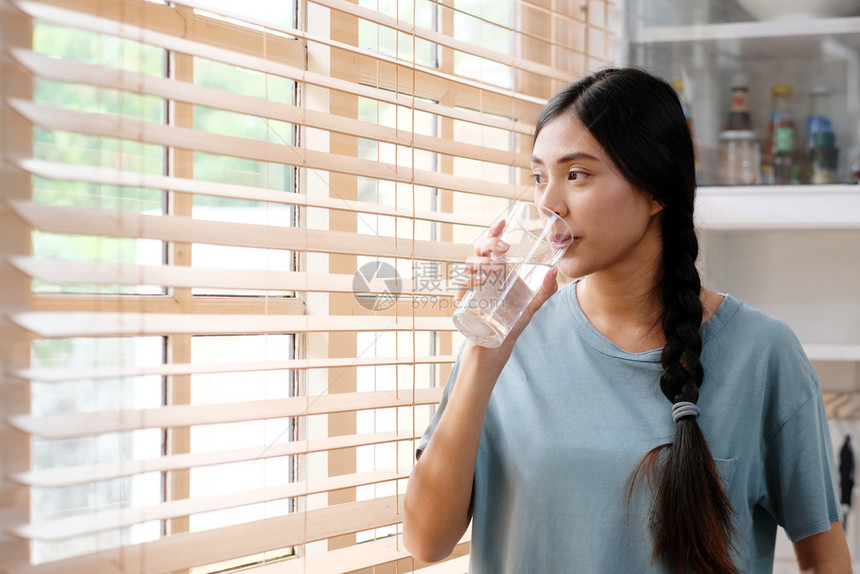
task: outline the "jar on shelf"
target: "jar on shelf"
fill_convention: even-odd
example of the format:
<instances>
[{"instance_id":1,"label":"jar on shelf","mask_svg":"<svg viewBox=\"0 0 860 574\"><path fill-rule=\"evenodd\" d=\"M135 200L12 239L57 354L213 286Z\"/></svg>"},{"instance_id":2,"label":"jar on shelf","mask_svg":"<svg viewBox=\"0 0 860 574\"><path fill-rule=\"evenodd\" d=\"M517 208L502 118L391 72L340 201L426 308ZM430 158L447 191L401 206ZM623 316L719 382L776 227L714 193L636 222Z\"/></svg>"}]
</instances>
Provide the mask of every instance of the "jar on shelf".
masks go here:
<instances>
[{"instance_id":1,"label":"jar on shelf","mask_svg":"<svg viewBox=\"0 0 860 574\"><path fill-rule=\"evenodd\" d=\"M838 168L838 150L835 145L835 134L831 131L822 131L814 133L811 143L811 148L808 154L808 160L811 174L810 183L817 184L826 184L837 183L838 179L837 166Z\"/></svg>"},{"instance_id":2,"label":"jar on shelf","mask_svg":"<svg viewBox=\"0 0 860 574\"><path fill-rule=\"evenodd\" d=\"M830 88L826 85L816 85L811 92L811 104L806 126L806 140L805 151L807 153L815 147L815 143L813 140L816 134L823 133L834 132L833 126L830 113Z\"/></svg>"},{"instance_id":3,"label":"jar on shelf","mask_svg":"<svg viewBox=\"0 0 860 574\"><path fill-rule=\"evenodd\" d=\"M761 183L761 151L760 144L755 132L751 130L727 130L720 133L720 165L719 182L724 185L755 185Z\"/></svg>"},{"instance_id":4,"label":"jar on shelf","mask_svg":"<svg viewBox=\"0 0 860 574\"><path fill-rule=\"evenodd\" d=\"M752 130L752 124L751 115L748 103L749 82L748 75L739 72L732 77L731 95L728 114L727 113L725 124L725 130L731 131Z\"/></svg>"},{"instance_id":5,"label":"jar on shelf","mask_svg":"<svg viewBox=\"0 0 860 574\"><path fill-rule=\"evenodd\" d=\"M798 160L796 131L791 101L792 97L792 87L781 84L772 87L772 111L763 154L763 170L765 174L766 183L787 184L800 183L801 164Z\"/></svg>"}]
</instances>

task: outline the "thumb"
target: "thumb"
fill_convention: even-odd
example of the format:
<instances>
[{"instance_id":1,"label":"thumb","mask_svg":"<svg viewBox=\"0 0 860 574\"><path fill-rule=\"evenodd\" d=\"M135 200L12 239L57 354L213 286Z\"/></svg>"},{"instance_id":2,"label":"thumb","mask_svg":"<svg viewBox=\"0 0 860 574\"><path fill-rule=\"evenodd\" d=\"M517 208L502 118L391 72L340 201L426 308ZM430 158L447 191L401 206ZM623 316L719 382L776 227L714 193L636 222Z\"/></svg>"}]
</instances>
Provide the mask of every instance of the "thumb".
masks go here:
<instances>
[{"instance_id":1,"label":"thumb","mask_svg":"<svg viewBox=\"0 0 860 574\"><path fill-rule=\"evenodd\" d=\"M513 327L512 331L517 336L522 332L540 307L558 290L557 276L558 270L554 266L546 275L540 288L524 311L517 324Z\"/></svg>"},{"instance_id":2,"label":"thumb","mask_svg":"<svg viewBox=\"0 0 860 574\"><path fill-rule=\"evenodd\" d=\"M550 298L558 289L557 276L558 270L555 266L546 273L540 289L536 294L528 306L526 312L532 315L542 306L544 302Z\"/></svg>"}]
</instances>

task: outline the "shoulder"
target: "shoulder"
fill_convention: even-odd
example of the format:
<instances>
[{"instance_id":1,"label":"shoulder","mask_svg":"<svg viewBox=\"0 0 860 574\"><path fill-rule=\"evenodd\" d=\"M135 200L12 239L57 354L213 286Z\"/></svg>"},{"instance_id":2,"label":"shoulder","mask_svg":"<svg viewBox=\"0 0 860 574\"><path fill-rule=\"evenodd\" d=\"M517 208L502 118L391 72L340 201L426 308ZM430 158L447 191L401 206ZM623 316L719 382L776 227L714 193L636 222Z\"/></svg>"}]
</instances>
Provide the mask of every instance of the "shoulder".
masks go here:
<instances>
[{"instance_id":1,"label":"shoulder","mask_svg":"<svg viewBox=\"0 0 860 574\"><path fill-rule=\"evenodd\" d=\"M743 402L754 411L764 416L766 427L777 428L813 397L821 395L818 379L797 336L785 322L759 309L726 295L725 300L709 322L703 336L702 360L705 367L706 383L711 386L711 391L733 404L732 408L743 409L739 402Z\"/></svg>"},{"instance_id":2,"label":"shoulder","mask_svg":"<svg viewBox=\"0 0 860 574\"><path fill-rule=\"evenodd\" d=\"M764 311L727 295L719 309L703 328L703 353L707 353L721 365L732 370L739 367L766 377L802 381L805 387L813 380L817 386L817 380L800 341L789 325Z\"/></svg>"},{"instance_id":3,"label":"shoulder","mask_svg":"<svg viewBox=\"0 0 860 574\"><path fill-rule=\"evenodd\" d=\"M803 353L801 344L791 327L781 320L755 307L726 294L722 302L705 325L703 335L706 342L710 339L719 340L734 347L739 351L745 349L759 352L772 350L798 352Z\"/></svg>"}]
</instances>

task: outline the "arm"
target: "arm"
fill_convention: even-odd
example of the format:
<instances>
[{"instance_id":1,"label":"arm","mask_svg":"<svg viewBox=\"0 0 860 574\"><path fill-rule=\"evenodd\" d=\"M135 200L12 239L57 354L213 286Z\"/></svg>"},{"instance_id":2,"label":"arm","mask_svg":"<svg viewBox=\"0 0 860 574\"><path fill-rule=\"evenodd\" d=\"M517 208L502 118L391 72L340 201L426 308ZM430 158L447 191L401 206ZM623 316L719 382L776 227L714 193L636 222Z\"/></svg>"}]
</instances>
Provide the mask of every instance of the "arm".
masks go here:
<instances>
[{"instance_id":1,"label":"arm","mask_svg":"<svg viewBox=\"0 0 860 574\"><path fill-rule=\"evenodd\" d=\"M831 525L830 530L804 538L794 543L794 547L800 569L803 574L850 574L852 570L850 557L842 524L834 521Z\"/></svg>"},{"instance_id":2,"label":"arm","mask_svg":"<svg viewBox=\"0 0 860 574\"><path fill-rule=\"evenodd\" d=\"M491 393L503 365L495 364L484 350L468 343L461 356L460 369L447 406L426 448L417 462L409 479L404 504L404 546L417 558L426 562L435 562L448 556L462 536L469 524L472 486L482 426Z\"/></svg>"},{"instance_id":3,"label":"arm","mask_svg":"<svg viewBox=\"0 0 860 574\"><path fill-rule=\"evenodd\" d=\"M557 289L556 273L552 270L546 277L542 287L504 343L498 349L488 349L468 343L461 356L458 374L446 407L426 448L414 468L408 483L404 503L403 541L406 548L419 560L430 562L441 560L450 554L469 524L473 480L483 421L495 383L511 354L515 340L535 312Z\"/></svg>"}]
</instances>

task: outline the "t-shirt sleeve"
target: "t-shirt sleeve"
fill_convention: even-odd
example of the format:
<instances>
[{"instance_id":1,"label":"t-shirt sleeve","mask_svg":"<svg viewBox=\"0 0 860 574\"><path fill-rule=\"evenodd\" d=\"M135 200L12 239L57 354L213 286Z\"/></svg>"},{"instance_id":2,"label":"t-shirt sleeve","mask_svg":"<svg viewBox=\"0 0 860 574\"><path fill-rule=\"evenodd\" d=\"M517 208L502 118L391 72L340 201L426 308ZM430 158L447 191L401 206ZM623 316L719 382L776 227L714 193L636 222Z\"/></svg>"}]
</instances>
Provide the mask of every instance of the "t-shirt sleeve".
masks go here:
<instances>
[{"instance_id":1,"label":"t-shirt sleeve","mask_svg":"<svg viewBox=\"0 0 860 574\"><path fill-rule=\"evenodd\" d=\"M457 356L458 357L446 383L441 399L431 420L428 426L420 439L416 448L416 460L419 459L423 452L426 448L439 421L446 407L458 373L462 351L462 346Z\"/></svg>"},{"instance_id":2,"label":"t-shirt sleeve","mask_svg":"<svg viewBox=\"0 0 860 574\"><path fill-rule=\"evenodd\" d=\"M833 449L825 410L817 379L808 362L800 349L800 356L792 374L781 368L782 376L800 378L805 397L766 443L765 466L765 495L761 503L785 530L789 539L793 542L814 534L829 530L830 523L840 521L841 507L839 503ZM799 390L795 385L794 392Z\"/></svg>"}]
</instances>

